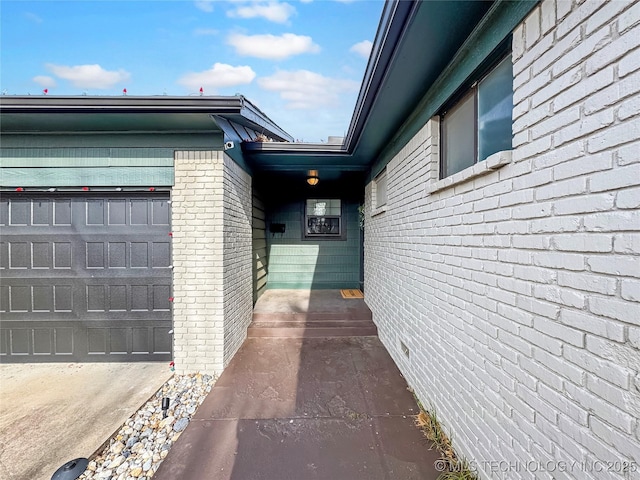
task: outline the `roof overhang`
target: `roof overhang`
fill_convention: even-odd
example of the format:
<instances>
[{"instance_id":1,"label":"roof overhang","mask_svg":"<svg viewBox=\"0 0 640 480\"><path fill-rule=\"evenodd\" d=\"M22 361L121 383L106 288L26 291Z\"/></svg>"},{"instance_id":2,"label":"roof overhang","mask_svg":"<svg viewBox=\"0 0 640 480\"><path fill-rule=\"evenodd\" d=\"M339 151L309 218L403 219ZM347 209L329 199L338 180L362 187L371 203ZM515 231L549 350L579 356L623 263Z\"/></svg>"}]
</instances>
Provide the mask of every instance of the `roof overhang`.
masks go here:
<instances>
[{"instance_id":1,"label":"roof overhang","mask_svg":"<svg viewBox=\"0 0 640 480\"><path fill-rule=\"evenodd\" d=\"M246 160L256 171L305 171L310 168L319 170L321 178L324 171L369 171L382 155L388 158L396 153L424 124L424 119L416 114L426 98L442 83L452 62L474 63L477 56L487 54L481 48L475 49L474 44L482 38L491 37L494 42L503 41L539 0L500 0L416 1L392 0L386 2L349 129L343 144L339 147L323 144L248 143L243 145Z\"/></svg>"},{"instance_id":2,"label":"roof overhang","mask_svg":"<svg viewBox=\"0 0 640 480\"><path fill-rule=\"evenodd\" d=\"M540 0L426 0L422 1L388 0L385 4L367 68L347 135L342 145L298 143L244 97L169 97L94 97L0 96L1 129L2 133L126 132L223 132L225 137L242 144L242 149L233 148L229 154L255 172L278 172L301 176L311 169L318 170L321 177L336 177L342 172L371 173L400 150L437 110L457 86L466 81L475 65L503 40ZM244 132L262 133L274 141L266 142L248 141ZM463 68L452 69L452 65L463 65Z\"/></svg>"},{"instance_id":3,"label":"roof overhang","mask_svg":"<svg viewBox=\"0 0 640 480\"><path fill-rule=\"evenodd\" d=\"M103 96L1 96L0 101L1 124L0 129L2 133L23 133L132 132L177 132L218 133L223 131L216 121L216 115L252 131L262 132L279 141L291 141L292 137L278 126L243 96L223 97L200 96L196 97L152 96L148 97L128 96L117 97Z\"/></svg>"},{"instance_id":4,"label":"roof overhang","mask_svg":"<svg viewBox=\"0 0 640 480\"><path fill-rule=\"evenodd\" d=\"M434 82L476 25L492 5L492 1L467 0L451 1L412 1L397 0L386 1L374 43L354 112L344 143L338 148L324 144L243 144L246 161L256 170L292 171L312 168L319 169L321 177L326 170L367 171L372 163L387 146L420 99Z\"/></svg>"}]
</instances>

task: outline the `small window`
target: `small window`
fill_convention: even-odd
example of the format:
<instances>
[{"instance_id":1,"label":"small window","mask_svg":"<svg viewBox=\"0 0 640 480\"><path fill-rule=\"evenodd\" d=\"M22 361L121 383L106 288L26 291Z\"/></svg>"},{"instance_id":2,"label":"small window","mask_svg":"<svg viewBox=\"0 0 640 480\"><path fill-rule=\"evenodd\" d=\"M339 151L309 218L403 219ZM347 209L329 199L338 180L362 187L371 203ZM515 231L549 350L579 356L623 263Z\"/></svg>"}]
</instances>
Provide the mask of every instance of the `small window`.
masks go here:
<instances>
[{"instance_id":1,"label":"small window","mask_svg":"<svg viewBox=\"0 0 640 480\"><path fill-rule=\"evenodd\" d=\"M467 91L461 99L441 114L441 131L442 137L440 178L445 178L471 166L497 152L512 149L513 81L511 55L501 61L485 76Z\"/></svg>"},{"instance_id":2,"label":"small window","mask_svg":"<svg viewBox=\"0 0 640 480\"><path fill-rule=\"evenodd\" d=\"M342 212L341 199L307 199L305 207L304 224L305 237L310 238L322 237L339 238L343 237Z\"/></svg>"},{"instance_id":3,"label":"small window","mask_svg":"<svg viewBox=\"0 0 640 480\"><path fill-rule=\"evenodd\" d=\"M386 205L387 201L387 174L385 169L382 173L377 176L374 181L375 194L374 199L374 209Z\"/></svg>"}]
</instances>

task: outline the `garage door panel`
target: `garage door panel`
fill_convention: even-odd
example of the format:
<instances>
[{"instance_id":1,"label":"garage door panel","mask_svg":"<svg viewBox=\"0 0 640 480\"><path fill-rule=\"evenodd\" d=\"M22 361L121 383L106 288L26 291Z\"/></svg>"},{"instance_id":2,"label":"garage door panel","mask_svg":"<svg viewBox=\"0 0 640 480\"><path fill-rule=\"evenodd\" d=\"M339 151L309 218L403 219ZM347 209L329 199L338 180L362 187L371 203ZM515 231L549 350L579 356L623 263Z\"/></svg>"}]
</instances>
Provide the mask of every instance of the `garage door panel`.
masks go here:
<instances>
[{"instance_id":1,"label":"garage door panel","mask_svg":"<svg viewBox=\"0 0 640 480\"><path fill-rule=\"evenodd\" d=\"M51 225L52 213L52 204L51 200L47 199L34 199L31 206L32 208L32 225Z\"/></svg>"},{"instance_id":2,"label":"garage door panel","mask_svg":"<svg viewBox=\"0 0 640 480\"><path fill-rule=\"evenodd\" d=\"M51 269L53 266L52 244L48 242L36 241L31 243L32 261L32 268L37 269Z\"/></svg>"},{"instance_id":3,"label":"garage door panel","mask_svg":"<svg viewBox=\"0 0 640 480\"><path fill-rule=\"evenodd\" d=\"M73 285L65 284L57 284L53 285L54 293L54 312L74 312L74 305L78 306L82 304L81 302L77 301L74 302L74 295L77 297L80 290L78 287L74 289Z\"/></svg>"},{"instance_id":4,"label":"garage door panel","mask_svg":"<svg viewBox=\"0 0 640 480\"><path fill-rule=\"evenodd\" d=\"M99 200L94 199L90 200L87 200L85 205L86 207L85 217L87 226L92 225L99 225L101 226L105 224L105 204L104 200L98 199Z\"/></svg>"},{"instance_id":5,"label":"garage door panel","mask_svg":"<svg viewBox=\"0 0 640 480\"><path fill-rule=\"evenodd\" d=\"M64 241L62 242L53 242L53 269L70 269L73 267L72 260L72 243Z\"/></svg>"},{"instance_id":6,"label":"garage door panel","mask_svg":"<svg viewBox=\"0 0 640 480\"><path fill-rule=\"evenodd\" d=\"M9 221L9 201L8 199L0 198L0 226L4 226L8 225Z\"/></svg>"},{"instance_id":7,"label":"garage door panel","mask_svg":"<svg viewBox=\"0 0 640 480\"><path fill-rule=\"evenodd\" d=\"M107 206L108 212L108 221L109 225L127 225L127 201L119 199L110 199Z\"/></svg>"},{"instance_id":8,"label":"garage door panel","mask_svg":"<svg viewBox=\"0 0 640 480\"><path fill-rule=\"evenodd\" d=\"M74 345L73 341L74 337L74 329L69 327L62 327L58 328L53 328L54 340L54 354L57 355L67 355L65 356L73 355L74 349Z\"/></svg>"},{"instance_id":9,"label":"garage door panel","mask_svg":"<svg viewBox=\"0 0 640 480\"><path fill-rule=\"evenodd\" d=\"M18 199L11 202L9 208L9 226L25 226L30 224L31 203L30 200L22 199Z\"/></svg>"},{"instance_id":10,"label":"garage door panel","mask_svg":"<svg viewBox=\"0 0 640 480\"><path fill-rule=\"evenodd\" d=\"M131 242L130 246L130 250L131 268L148 268L149 264L149 247L148 242Z\"/></svg>"},{"instance_id":11,"label":"garage door panel","mask_svg":"<svg viewBox=\"0 0 640 480\"><path fill-rule=\"evenodd\" d=\"M91 361L166 360L171 356L171 269L171 253L169 231L170 206L167 193L88 197L72 196L60 198L35 195L31 198L3 198L0 204L0 222L5 222L0 243L0 309L3 313L3 321L0 327L0 353L5 361L39 361L46 356L51 361L87 360Z\"/></svg>"},{"instance_id":12,"label":"garage door panel","mask_svg":"<svg viewBox=\"0 0 640 480\"><path fill-rule=\"evenodd\" d=\"M110 328L109 331L109 353L124 354L129 353L127 329L121 328Z\"/></svg>"},{"instance_id":13,"label":"garage door panel","mask_svg":"<svg viewBox=\"0 0 640 480\"><path fill-rule=\"evenodd\" d=\"M9 268L8 242L4 241L3 241L1 242L0 243L0 270L4 270Z\"/></svg>"},{"instance_id":14,"label":"garage door panel","mask_svg":"<svg viewBox=\"0 0 640 480\"><path fill-rule=\"evenodd\" d=\"M127 259L127 242L108 242L107 247L109 263L109 268L127 268L128 264Z\"/></svg>"},{"instance_id":15,"label":"garage door panel","mask_svg":"<svg viewBox=\"0 0 640 480\"><path fill-rule=\"evenodd\" d=\"M86 261L85 265L87 269L104 269L106 265L106 261L105 246L104 242L91 242L87 241L85 245L86 256L85 254Z\"/></svg>"},{"instance_id":16,"label":"garage door panel","mask_svg":"<svg viewBox=\"0 0 640 480\"><path fill-rule=\"evenodd\" d=\"M152 248L152 268L168 268L171 263L170 246L170 242L154 242L151 244Z\"/></svg>"},{"instance_id":17,"label":"garage door panel","mask_svg":"<svg viewBox=\"0 0 640 480\"><path fill-rule=\"evenodd\" d=\"M73 218L72 211L72 203L71 199L53 199L53 220L52 224L55 226L71 226Z\"/></svg>"},{"instance_id":18,"label":"garage door panel","mask_svg":"<svg viewBox=\"0 0 640 480\"><path fill-rule=\"evenodd\" d=\"M29 286L11 286L9 290L9 312L30 312L31 310L32 297L31 292L32 288Z\"/></svg>"},{"instance_id":19,"label":"garage door panel","mask_svg":"<svg viewBox=\"0 0 640 480\"><path fill-rule=\"evenodd\" d=\"M31 347L30 336L31 330L24 328L19 328L11 331L10 336L9 351L12 356L25 356L31 354Z\"/></svg>"},{"instance_id":20,"label":"garage door panel","mask_svg":"<svg viewBox=\"0 0 640 480\"><path fill-rule=\"evenodd\" d=\"M135 354L142 354L148 351L150 346L149 337L149 330L142 328L132 328L132 352Z\"/></svg>"},{"instance_id":21,"label":"garage door panel","mask_svg":"<svg viewBox=\"0 0 640 480\"><path fill-rule=\"evenodd\" d=\"M152 349L155 354L170 354L172 346L172 338L170 333L170 327L152 327L153 335L153 347Z\"/></svg>"},{"instance_id":22,"label":"garage door panel","mask_svg":"<svg viewBox=\"0 0 640 480\"><path fill-rule=\"evenodd\" d=\"M33 351L34 355L51 355L54 353L53 346L53 333L52 328L34 328L32 331Z\"/></svg>"},{"instance_id":23,"label":"garage door panel","mask_svg":"<svg viewBox=\"0 0 640 480\"><path fill-rule=\"evenodd\" d=\"M9 243L9 269L26 269L30 268L31 262L31 258L29 250L29 243L22 241L13 241Z\"/></svg>"},{"instance_id":24,"label":"garage door panel","mask_svg":"<svg viewBox=\"0 0 640 480\"><path fill-rule=\"evenodd\" d=\"M0 312L8 312L10 307L9 306L9 286L7 285L0 285Z\"/></svg>"},{"instance_id":25,"label":"garage door panel","mask_svg":"<svg viewBox=\"0 0 640 480\"><path fill-rule=\"evenodd\" d=\"M0 359L5 359L9 352L9 340L10 330L2 329L0 329Z\"/></svg>"},{"instance_id":26,"label":"garage door panel","mask_svg":"<svg viewBox=\"0 0 640 480\"><path fill-rule=\"evenodd\" d=\"M153 199L151 203L152 207L152 225L167 226L170 224L170 213L168 200Z\"/></svg>"},{"instance_id":27,"label":"garage door panel","mask_svg":"<svg viewBox=\"0 0 640 480\"><path fill-rule=\"evenodd\" d=\"M141 200L131 200L130 207L130 221L131 225L142 225L147 226L149 223L149 206L147 201Z\"/></svg>"},{"instance_id":28,"label":"garage door panel","mask_svg":"<svg viewBox=\"0 0 640 480\"><path fill-rule=\"evenodd\" d=\"M129 298L127 285L110 285L109 288L108 297L109 301L108 310L112 312L126 312L130 310L129 305L128 298Z\"/></svg>"},{"instance_id":29,"label":"garage door panel","mask_svg":"<svg viewBox=\"0 0 640 480\"><path fill-rule=\"evenodd\" d=\"M86 288L87 312L104 312L108 310L106 306L106 300L107 298L105 290L106 290L106 285L88 285Z\"/></svg>"},{"instance_id":30,"label":"garage door panel","mask_svg":"<svg viewBox=\"0 0 640 480\"><path fill-rule=\"evenodd\" d=\"M88 355L106 355L109 351L107 344L109 329L107 328L88 328L87 333Z\"/></svg>"},{"instance_id":31,"label":"garage door panel","mask_svg":"<svg viewBox=\"0 0 640 480\"><path fill-rule=\"evenodd\" d=\"M84 360L99 361L164 360L170 357L172 346L169 321L166 326L158 326L157 322L143 321L126 321L119 324L103 320L70 326L69 322L63 322L59 325L35 325L29 329L16 322L11 322L0 331L0 358L1 362L14 361L18 358L23 361L36 362L40 361L55 362L80 361Z\"/></svg>"},{"instance_id":32,"label":"garage door panel","mask_svg":"<svg viewBox=\"0 0 640 480\"><path fill-rule=\"evenodd\" d=\"M54 289L52 285L35 285L31 287L32 292L32 311L35 312L49 313L55 311L54 302L54 295L53 291Z\"/></svg>"}]
</instances>

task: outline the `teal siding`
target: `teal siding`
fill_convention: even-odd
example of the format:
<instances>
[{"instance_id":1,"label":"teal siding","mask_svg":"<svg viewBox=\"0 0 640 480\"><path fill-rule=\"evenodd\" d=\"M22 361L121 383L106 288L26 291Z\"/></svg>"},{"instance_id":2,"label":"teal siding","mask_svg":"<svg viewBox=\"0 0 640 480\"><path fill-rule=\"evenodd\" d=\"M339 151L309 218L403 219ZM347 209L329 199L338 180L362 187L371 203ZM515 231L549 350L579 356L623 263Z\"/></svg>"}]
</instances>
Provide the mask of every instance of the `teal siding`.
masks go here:
<instances>
[{"instance_id":1,"label":"teal siding","mask_svg":"<svg viewBox=\"0 0 640 480\"><path fill-rule=\"evenodd\" d=\"M75 187L84 186L95 187L114 186L118 187L137 186L172 186L174 182L174 172L173 167L105 167L101 168L79 167L77 168L2 168L0 175L0 186L5 187Z\"/></svg>"},{"instance_id":2,"label":"teal siding","mask_svg":"<svg viewBox=\"0 0 640 480\"><path fill-rule=\"evenodd\" d=\"M264 204L261 196L254 187L252 199L252 242L253 264L253 302L256 303L259 298L267 288L268 253L266 230L266 214Z\"/></svg>"},{"instance_id":3,"label":"teal siding","mask_svg":"<svg viewBox=\"0 0 640 480\"><path fill-rule=\"evenodd\" d=\"M108 148L159 148L184 149L222 149L223 145L222 133L197 133L187 134L151 132L147 134L122 133L88 134L84 133L72 134L2 134L2 148L95 148L99 147Z\"/></svg>"},{"instance_id":4,"label":"teal siding","mask_svg":"<svg viewBox=\"0 0 640 480\"><path fill-rule=\"evenodd\" d=\"M3 136L3 146L0 150L0 187L19 187L130 186L172 186L174 182L174 150L222 150L222 134L127 134L37 135L17 134Z\"/></svg>"},{"instance_id":5,"label":"teal siding","mask_svg":"<svg viewBox=\"0 0 640 480\"><path fill-rule=\"evenodd\" d=\"M302 207L304 199L271 206L268 213L268 223L283 223L287 226L284 234L269 234L267 223L267 235L269 251L268 282L266 286L270 289L282 288L301 289L313 288L322 289L345 288L358 288L360 271L360 233L358 221L358 202L343 200L343 225L346 229L346 240L303 240L303 232Z\"/></svg>"}]
</instances>

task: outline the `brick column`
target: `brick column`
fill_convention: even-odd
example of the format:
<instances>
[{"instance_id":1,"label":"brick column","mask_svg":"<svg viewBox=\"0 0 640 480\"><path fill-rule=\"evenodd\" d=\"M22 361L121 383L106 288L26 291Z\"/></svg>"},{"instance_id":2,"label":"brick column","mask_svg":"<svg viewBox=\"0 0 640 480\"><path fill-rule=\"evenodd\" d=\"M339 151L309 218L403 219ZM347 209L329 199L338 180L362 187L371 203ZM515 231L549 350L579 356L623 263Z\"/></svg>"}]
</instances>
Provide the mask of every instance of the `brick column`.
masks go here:
<instances>
[{"instance_id":1,"label":"brick column","mask_svg":"<svg viewBox=\"0 0 640 480\"><path fill-rule=\"evenodd\" d=\"M175 183L172 193L173 270L174 275L173 284L174 358L177 373L200 372L219 374L243 342L252 313L251 257L251 177L220 151L176 151L175 156Z\"/></svg>"},{"instance_id":2,"label":"brick column","mask_svg":"<svg viewBox=\"0 0 640 480\"><path fill-rule=\"evenodd\" d=\"M223 285L223 246L222 242L223 190L223 153L214 151L175 151L175 184L172 190L173 276L174 359L177 373L185 373L198 371L212 373L221 372L223 365L223 331L224 317L222 291Z\"/></svg>"}]
</instances>

